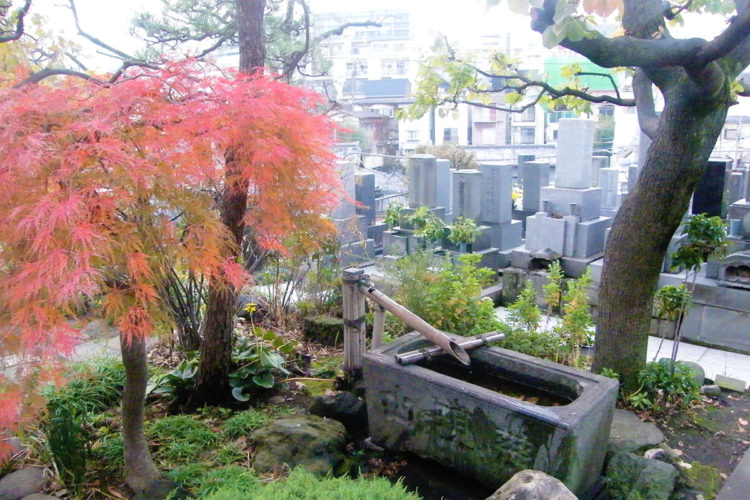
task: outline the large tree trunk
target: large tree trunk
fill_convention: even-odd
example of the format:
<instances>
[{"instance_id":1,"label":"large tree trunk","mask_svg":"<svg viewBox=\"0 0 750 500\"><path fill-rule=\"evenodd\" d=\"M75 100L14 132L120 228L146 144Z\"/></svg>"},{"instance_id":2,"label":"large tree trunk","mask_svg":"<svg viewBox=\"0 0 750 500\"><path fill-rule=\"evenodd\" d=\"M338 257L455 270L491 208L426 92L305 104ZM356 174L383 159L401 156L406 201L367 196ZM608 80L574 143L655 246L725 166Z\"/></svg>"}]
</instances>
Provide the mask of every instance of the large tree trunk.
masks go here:
<instances>
[{"instance_id":1,"label":"large tree trunk","mask_svg":"<svg viewBox=\"0 0 750 500\"><path fill-rule=\"evenodd\" d=\"M137 493L144 490L159 477L159 473L152 461L145 438L143 425L144 415L144 402L148 378L148 372L145 351L145 340L141 338L132 338L129 342L120 334L121 353L126 374L126 381L123 393L122 412L122 430L124 449L124 473L126 483Z\"/></svg>"},{"instance_id":2,"label":"large tree trunk","mask_svg":"<svg viewBox=\"0 0 750 500\"><path fill-rule=\"evenodd\" d=\"M651 306L663 260L671 238L687 211L690 198L701 175L723 125L729 104L728 85L724 85L712 95L702 94L683 72L665 92L665 107L635 189L628 196L616 216L607 244L599 297L600 306L597 324L596 351L593 369L597 372L606 367L619 373L628 391L635 387L637 373L646 363Z\"/></svg>"},{"instance_id":3,"label":"large tree trunk","mask_svg":"<svg viewBox=\"0 0 750 500\"><path fill-rule=\"evenodd\" d=\"M227 280L219 279L209 285L204 336L201 348L200 362L195 390L190 401L190 406L195 407L205 404L217 404L229 399L231 393L229 385L229 376L231 365L233 321L237 292ZM263 22L265 0L236 0L240 53L240 72L251 73L263 66L265 56ZM242 173L242 165L237 164L231 150L226 153L225 184L222 194L220 207L222 221L231 231L236 242L234 254L229 258L237 259L241 248L244 230L244 217L246 211L249 185Z\"/></svg>"}]
</instances>

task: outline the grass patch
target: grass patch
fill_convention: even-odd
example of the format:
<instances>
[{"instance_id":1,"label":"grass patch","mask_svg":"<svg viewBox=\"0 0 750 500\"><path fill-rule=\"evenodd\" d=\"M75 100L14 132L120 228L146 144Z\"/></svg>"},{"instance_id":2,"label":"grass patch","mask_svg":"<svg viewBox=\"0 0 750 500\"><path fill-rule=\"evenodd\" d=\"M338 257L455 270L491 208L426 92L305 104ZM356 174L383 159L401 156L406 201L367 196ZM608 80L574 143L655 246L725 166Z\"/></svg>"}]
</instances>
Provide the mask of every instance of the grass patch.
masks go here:
<instances>
[{"instance_id":1,"label":"grass patch","mask_svg":"<svg viewBox=\"0 0 750 500\"><path fill-rule=\"evenodd\" d=\"M249 409L238 413L226 420L222 426L223 433L227 438L234 439L247 435L251 432L265 425L270 419L269 414L253 409Z\"/></svg>"},{"instance_id":2,"label":"grass patch","mask_svg":"<svg viewBox=\"0 0 750 500\"><path fill-rule=\"evenodd\" d=\"M401 483L393 484L384 478L368 479L360 478L354 479L343 477L335 478L331 477L319 478L301 468L296 468L286 479L265 484L260 487L254 484L251 496L251 491L238 489L235 485L225 484L210 495L205 497L200 494L206 490L198 491L198 496L207 500L243 500L249 498L256 500L329 500L333 499L348 500L362 499L381 500L419 500L419 496L406 490Z\"/></svg>"},{"instance_id":3,"label":"grass patch","mask_svg":"<svg viewBox=\"0 0 750 500\"><path fill-rule=\"evenodd\" d=\"M125 381L124 367L120 361L107 359L81 365L73 370L72 379L66 386L58 389L52 388L45 392L48 399L47 407L50 413L55 413L60 408L66 408L74 418L103 412L120 404Z\"/></svg>"},{"instance_id":4,"label":"grass patch","mask_svg":"<svg viewBox=\"0 0 750 500\"><path fill-rule=\"evenodd\" d=\"M186 415L178 415L164 418L148 425L146 431L147 436L152 444L156 445L158 449L154 455L159 460L164 462L175 463L194 461L198 459L200 455L214 448L219 443L219 437L206 422L198 420Z\"/></svg>"}]
</instances>

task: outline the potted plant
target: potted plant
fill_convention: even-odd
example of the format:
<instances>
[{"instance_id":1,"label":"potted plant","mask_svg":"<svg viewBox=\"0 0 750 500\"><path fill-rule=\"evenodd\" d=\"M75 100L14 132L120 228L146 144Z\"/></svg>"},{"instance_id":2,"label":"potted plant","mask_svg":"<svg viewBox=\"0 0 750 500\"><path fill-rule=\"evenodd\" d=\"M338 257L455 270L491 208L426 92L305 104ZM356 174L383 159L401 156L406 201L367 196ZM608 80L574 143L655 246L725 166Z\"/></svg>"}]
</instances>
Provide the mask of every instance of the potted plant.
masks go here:
<instances>
[{"instance_id":1,"label":"potted plant","mask_svg":"<svg viewBox=\"0 0 750 500\"><path fill-rule=\"evenodd\" d=\"M450 227L450 232L448 235L448 239L450 242L459 246L461 252L468 253L472 251L471 247L476 240L481 235L481 231L473 219L458 216Z\"/></svg>"}]
</instances>

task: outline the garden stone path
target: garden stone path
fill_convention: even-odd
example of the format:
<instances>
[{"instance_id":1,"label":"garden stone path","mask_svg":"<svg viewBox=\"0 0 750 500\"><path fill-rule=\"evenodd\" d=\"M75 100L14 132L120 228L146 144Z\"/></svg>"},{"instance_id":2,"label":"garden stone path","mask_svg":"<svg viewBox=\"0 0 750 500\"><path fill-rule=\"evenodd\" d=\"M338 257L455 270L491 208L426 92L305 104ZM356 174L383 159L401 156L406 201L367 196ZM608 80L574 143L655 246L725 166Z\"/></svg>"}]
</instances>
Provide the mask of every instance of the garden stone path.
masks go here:
<instances>
[{"instance_id":1,"label":"garden stone path","mask_svg":"<svg viewBox=\"0 0 750 500\"><path fill-rule=\"evenodd\" d=\"M747 500L750 489L750 448L745 454L730 476L724 484L718 495L716 496L715 500Z\"/></svg>"}]
</instances>

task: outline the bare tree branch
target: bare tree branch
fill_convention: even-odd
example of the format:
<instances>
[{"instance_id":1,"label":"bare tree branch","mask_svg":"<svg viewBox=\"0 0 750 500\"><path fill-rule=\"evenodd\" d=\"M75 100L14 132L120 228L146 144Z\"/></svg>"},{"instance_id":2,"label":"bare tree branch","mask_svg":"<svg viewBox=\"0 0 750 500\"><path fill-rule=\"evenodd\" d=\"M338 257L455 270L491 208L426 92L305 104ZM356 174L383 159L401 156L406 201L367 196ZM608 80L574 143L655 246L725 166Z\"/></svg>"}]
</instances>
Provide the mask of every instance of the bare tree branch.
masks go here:
<instances>
[{"instance_id":1,"label":"bare tree branch","mask_svg":"<svg viewBox=\"0 0 750 500\"><path fill-rule=\"evenodd\" d=\"M24 23L25 17L30 9L32 0L26 0L23 6L16 11L16 16L17 16L15 28L10 34L6 35L0 36L0 43L3 43L11 41L18 40L24 33Z\"/></svg>"},{"instance_id":2,"label":"bare tree branch","mask_svg":"<svg viewBox=\"0 0 750 500\"><path fill-rule=\"evenodd\" d=\"M31 74L23 80L12 87L19 88L25 85L38 83L47 78L54 76L73 76L102 85L106 85L106 82L86 73L79 71L62 68L46 68Z\"/></svg>"},{"instance_id":3,"label":"bare tree branch","mask_svg":"<svg viewBox=\"0 0 750 500\"><path fill-rule=\"evenodd\" d=\"M80 26L78 15L74 0L69 0L69 6L72 11L76 28L79 35L87 39L96 45L118 56L123 59L132 60L135 58L107 44L101 40L93 36L82 30Z\"/></svg>"}]
</instances>

